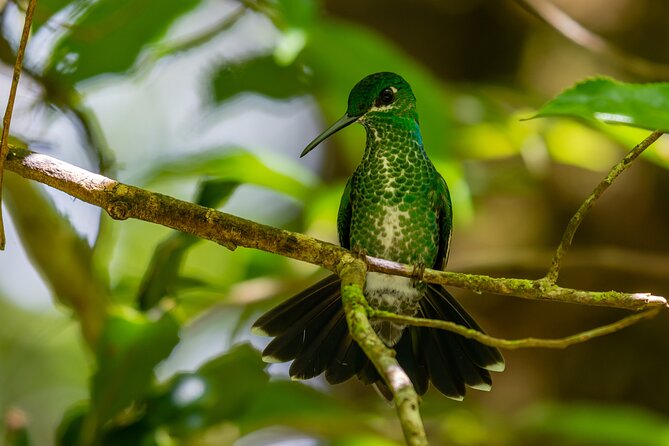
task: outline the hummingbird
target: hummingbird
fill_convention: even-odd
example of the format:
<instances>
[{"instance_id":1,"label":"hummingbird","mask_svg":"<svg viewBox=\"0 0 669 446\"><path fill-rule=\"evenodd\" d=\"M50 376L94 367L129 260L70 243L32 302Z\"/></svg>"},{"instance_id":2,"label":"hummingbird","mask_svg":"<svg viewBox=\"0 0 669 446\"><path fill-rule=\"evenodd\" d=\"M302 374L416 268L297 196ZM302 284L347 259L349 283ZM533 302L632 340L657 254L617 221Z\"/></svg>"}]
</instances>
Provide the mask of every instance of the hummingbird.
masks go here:
<instances>
[{"instance_id":1,"label":"hummingbird","mask_svg":"<svg viewBox=\"0 0 669 446\"><path fill-rule=\"evenodd\" d=\"M411 265L418 269L426 267L443 270L447 265L452 228L452 207L448 186L426 154L420 130L415 97L410 86L400 75L388 71L366 76L352 88L345 115L308 144L300 156L305 155L330 136L353 123L359 123L366 129L366 144L362 160L346 184L338 211L337 228L340 245L352 251ZM373 365L349 334L340 296L340 279L333 274L270 310L256 321L252 329L255 334L275 337L262 352L265 362L292 362L289 372L293 379L309 379L325 372L325 379L333 385L357 376L364 384L374 384L386 398L391 399L392 395ZM425 394L430 383L444 395L455 400L463 399L466 387L488 391L492 383L490 372L504 370L504 360L497 349L443 330L403 325L388 321L372 321L373 328L383 342L396 351L396 358L411 380L418 394ZM364 293L370 307L399 314L450 321L478 330L482 329L445 288L410 278L367 272Z\"/></svg>"}]
</instances>

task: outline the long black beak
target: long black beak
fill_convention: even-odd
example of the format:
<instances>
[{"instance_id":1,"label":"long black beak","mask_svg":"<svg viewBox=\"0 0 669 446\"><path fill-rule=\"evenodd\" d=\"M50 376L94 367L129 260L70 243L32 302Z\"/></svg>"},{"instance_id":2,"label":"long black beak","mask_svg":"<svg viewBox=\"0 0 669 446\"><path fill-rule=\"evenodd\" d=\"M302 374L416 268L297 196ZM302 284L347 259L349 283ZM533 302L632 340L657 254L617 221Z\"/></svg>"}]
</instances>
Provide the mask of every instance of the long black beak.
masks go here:
<instances>
[{"instance_id":1,"label":"long black beak","mask_svg":"<svg viewBox=\"0 0 669 446\"><path fill-rule=\"evenodd\" d=\"M306 147L301 154L300 157L304 156L318 145L333 134L340 130L357 121L360 117L351 117L346 114L331 126L317 137L310 143Z\"/></svg>"}]
</instances>

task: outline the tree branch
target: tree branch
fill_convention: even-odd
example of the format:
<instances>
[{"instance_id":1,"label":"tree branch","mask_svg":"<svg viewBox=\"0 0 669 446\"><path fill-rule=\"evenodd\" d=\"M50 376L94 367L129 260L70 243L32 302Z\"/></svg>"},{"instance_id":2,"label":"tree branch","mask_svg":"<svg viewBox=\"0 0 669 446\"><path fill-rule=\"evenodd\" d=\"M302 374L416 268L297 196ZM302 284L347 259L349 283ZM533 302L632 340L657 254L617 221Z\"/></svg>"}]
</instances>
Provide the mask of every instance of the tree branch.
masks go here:
<instances>
[{"instance_id":1,"label":"tree branch","mask_svg":"<svg viewBox=\"0 0 669 446\"><path fill-rule=\"evenodd\" d=\"M387 347L376 334L367 317L367 305L363 292L367 269L364 261L354 258L350 253L341 258L338 274L341 278L342 301L351 335L374 365L393 395L393 399L407 444L413 446L424 446L428 444L419 409L418 397L410 380L395 358L395 351Z\"/></svg>"},{"instance_id":2,"label":"tree branch","mask_svg":"<svg viewBox=\"0 0 669 446\"><path fill-rule=\"evenodd\" d=\"M27 7L22 35L20 41L16 59L14 65L11 85L5 113L3 117L3 123L2 132L0 138L0 206L2 202L2 186L4 170L4 162L9 149L8 143L10 126L18 84L20 77L22 64L29 35L33 16L36 5L36 0L30 0ZM1 205L0 207L0 250L4 250L6 241L2 216Z\"/></svg>"},{"instance_id":3,"label":"tree branch","mask_svg":"<svg viewBox=\"0 0 669 446\"><path fill-rule=\"evenodd\" d=\"M527 338L512 340L493 337L479 331L459 325L449 321L437 320L399 315L385 311L370 309L368 310L370 318L375 319L392 321L401 324L436 328L456 333L466 338L473 339L485 345L507 349L534 348L556 348L563 349L575 344L585 342L594 338L610 334L632 325L644 319L650 319L657 315L663 307L656 307L631 315L612 323L579 333L558 339L551 339Z\"/></svg>"},{"instance_id":4,"label":"tree branch","mask_svg":"<svg viewBox=\"0 0 669 446\"><path fill-rule=\"evenodd\" d=\"M647 148L664 134L660 131L655 131L647 137L630 151L620 162L613 166L609 173L596 187L590 195L581 205L569 222L554 256L547 274L545 278L549 283L553 284L557 281L561 260L570 247L574 236L579 226L594 203L615 180L621 173L625 171L636 158Z\"/></svg>"},{"instance_id":5,"label":"tree branch","mask_svg":"<svg viewBox=\"0 0 669 446\"><path fill-rule=\"evenodd\" d=\"M503 278L495 278L487 276L426 269L421 277L424 282L451 286L470 290L476 293L487 293L512 296L530 299L563 302L635 310L640 310L656 306L667 306L666 298L648 293L626 293L615 291L587 291L561 287L544 279L533 280L527 279ZM415 272L412 266L402 264L368 256L367 260L370 271L379 272L407 277L413 277Z\"/></svg>"},{"instance_id":6,"label":"tree branch","mask_svg":"<svg viewBox=\"0 0 669 446\"><path fill-rule=\"evenodd\" d=\"M12 147L7 158L6 168L26 178L41 182L103 209L113 218L119 220L134 218L172 228L222 245L232 250L239 246L258 249L314 264L336 272L341 259L351 252L340 247L305 235L260 224L225 213L125 184L85 170L45 155L34 153L28 150ZM667 301L662 297L644 293L625 293L614 291L602 292L577 290L560 287L544 279L533 280L499 278L426 269L422 281L468 289L478 293L487 293L514 296L530 299L577 303L635 310L667 305ZM408 277L415 276L414 267L371 257L367 257L368 269L372 271Z\"/></svg>"}]
</instances>

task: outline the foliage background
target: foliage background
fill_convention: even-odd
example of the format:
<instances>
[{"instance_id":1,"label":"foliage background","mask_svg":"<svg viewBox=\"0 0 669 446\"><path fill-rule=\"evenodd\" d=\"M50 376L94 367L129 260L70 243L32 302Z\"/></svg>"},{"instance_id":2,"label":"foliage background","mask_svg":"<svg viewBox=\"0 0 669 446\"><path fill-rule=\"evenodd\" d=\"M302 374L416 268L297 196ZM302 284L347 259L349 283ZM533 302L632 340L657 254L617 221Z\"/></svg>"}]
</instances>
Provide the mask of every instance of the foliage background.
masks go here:
<instances>
[{"instance_id":1,"label":"foliage background","mask_svg":"<svg viewBox=\"0 0 669 446\"><path fill-rule=\"evenodd\" d=\"M296 159L306 142L344 112L349 89L364 75L385 69L403 74L415 89L427 151L452 188L456 221L449 269L510 277L537 277L543 274L568 218L614 162L646 133L612 126L595 128L570 120L520 121L562 89L587 76L604 73L626 81L664 80L662 70L640 77L634 67L573 43L513 1L276 1L40 0L11 129L36 150L142 187L215 206L244 217L335 241L335 212L344 182L360 158L365 133L360 128L347 130L304 160ZM234 251L171 234L167 229L136 221L112 222L93 207L37 185L33 196L18 188L9 191L8 249L0 257L0 413L24 412L32 444L68 443L81 420L103 426L108 440L152 444L395 444L401 436L392 409L358 381L330 387L318 379L305 383L288 383L286 365L269 366L270 383L256 352L236 345L249 342L260 349L268 340L250 336L248 327L259 313L322 276L315 268L253 250ZM433 444L480 445L542 444L661 445L669 440L666 315L652 321L563 351L529 350L506 352L507 372L496 375L492 393L471 392L462 404L428 392L422 410ZM560 278L561 285L585 289L612 289L669 295L667 211L669 144L661 140L597 202L578 234ZM581 23L631 55L667 65L666 4L658 0L555 1ZM565 335L619 318L621 311L472 295L454 290L489 333L508 338ZM104 336L127 362L88 347L52 274L54 264L63 283L84 275L96 284L89 297L114 304ZM2 92L7 91L22 20L21 4L2 3ZM53 221L69 222L85 243L68 241L69 225L57 231ZM164 250L150 261L160 242Z\"/></svg>"}]
</instances>

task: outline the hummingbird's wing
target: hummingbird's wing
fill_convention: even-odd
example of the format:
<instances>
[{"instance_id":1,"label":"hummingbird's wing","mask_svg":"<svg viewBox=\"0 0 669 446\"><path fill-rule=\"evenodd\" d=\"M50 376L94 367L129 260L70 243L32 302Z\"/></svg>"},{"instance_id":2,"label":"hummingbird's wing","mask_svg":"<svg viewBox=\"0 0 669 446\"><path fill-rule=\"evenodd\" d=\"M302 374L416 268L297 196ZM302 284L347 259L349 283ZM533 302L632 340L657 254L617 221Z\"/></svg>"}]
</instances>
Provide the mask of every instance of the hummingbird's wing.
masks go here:
<instances>
[{"instance_id":1,"label":"hummingbird's wing","mask_svg":"<svg viewBox=\"0 0 669 446\"><path fill-rule=\"evenodd\" d=\"M441 175L437 173L438 178L436 191L435 204L437 210L439 231L438 244L438 250L436 259L433 268L440 270L445 269L449 255L452 227L452 208L449 190L445 181Z\"/></svg>"},{"instance_id":2,"label":"hummingbird's wing","mask_svg":"<svg viewBox=\"0 0 669 446\"><path fill-rule=\"evenodd\" d=\"M347 182L340 202L337 221L337 228L340 246L347 249L350 249L350 230L352 210L350 197L351 189L352 177L350 177Z\"/></svg>"}]
</instances>

